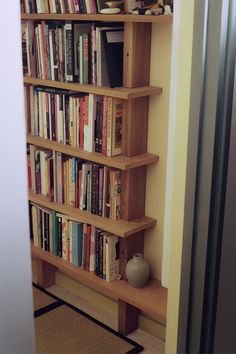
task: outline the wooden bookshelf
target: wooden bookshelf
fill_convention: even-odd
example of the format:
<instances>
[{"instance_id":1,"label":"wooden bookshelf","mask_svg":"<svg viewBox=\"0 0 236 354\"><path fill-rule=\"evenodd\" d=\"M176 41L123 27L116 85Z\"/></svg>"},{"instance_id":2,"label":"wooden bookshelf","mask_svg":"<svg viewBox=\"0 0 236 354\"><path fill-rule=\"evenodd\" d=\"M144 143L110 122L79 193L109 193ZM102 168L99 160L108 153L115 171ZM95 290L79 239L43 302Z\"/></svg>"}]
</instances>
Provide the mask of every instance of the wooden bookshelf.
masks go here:
<instances>
[{"instance_id":1,"label":"wooden bookshelf","mask_svg":"<svg viewBox=\"0 0 236 354\"><path fill-rule=\"evenodd\" d=\"M130 236L146 229L152 227L156 224L156 220L152 218L145 216L135 219L130 222L123 220L113 220L108 218L104 218L87 212L76 208L71 207L66 205L48 201L48 199L42 195L36 194L29 192L29 200L32 202L66 215L71 217L73 220L93 225L104 230L115 234L123 238Z\"/></svg>"},{"instance_id":2,"label":"wooden bookshelf","mask_svg":"<svg viewBox=\"0 0 236 354\"><path fill-rule=\"evenodd\" d=\"M147 285L141 289L137 289L130 286L126 280L115 280L111 282L107 282L92 273L77 267L62 259L33 245L31 247L33 257L38 258L52 265L65 274L87 286L99 292L116 300L121 300L136 307L147 314L152 318L161 324L166 325L167 295L167 290L161 286L160 282L153 279L150 279Z\"/></svg>"},{"instance_id":3,"label":"wooden bookshelf","mask_svg":"<svg viewBox=\"0 0 236 354\"><path fill-rule=\"evenodd\" d=\"M89 224L120 236L120 262L119 271L123 279L119 281L107 282L91 273L72 265L68 262L32 245L32 256L36 258L38 281L41 286L47 287L54 284L57 269L87 286L115 299L119 302L118 324L119 332L125 335L135 330L138 326L138 317L141 310L165 326L166 320L167 291L155 280L150 280L144 288L140 289L132 288L125 279L125 268L128 261L135 252L144 253L144 231L156 224L156 220L145 215L146 173L147 165L156 163L160 157L147 153L147 141L149 96L162 94L162 88L150 86L150 60L152 23L163 25L172 25L173 16L112 15L89 14L22 14L21 18L25 21L38 21L42 20L59 21L87 21L124 22L123 87L113 88L67 83L49 80L41 80L36 78L24 77L24 85L42 86L68 90L72 91L104 95L125 100L122 127L122 156L107 157L97 153L89 153L81 149L72 147L28 134L27 139L28 143L42 148L56 151L86 160L116 168L121 169L121 219L116 221L98 216L66 205L48 201L48 199L38 194L29 193L29 201L63 214L67 215L73 220Z\"/></svg>"},{"instance_id":4,"label":"wooden bookshelf","mask_svg":"<svg viewBox=\"0 0 236 354\"><path fill-rule=\"evenodd\" d=\"M76 157L96 163L105 165L122 170L127 170L132 169L151 164L158 162L159 158L158 156L153 154L145 153L131 157L124 156L120 155L119 156L111 157L104 156L100 153L93 153L85 151L82 149L73 147L60 143L29 134L27 134L27 143L51 150L57 151L62 153L68 155Z\"/></svg>"},{"instance_id":5,"label":"wooden bookshelf","mask_svg":"<svg viewBox=\"0 0 236 354\"><path fill-rule=\"evenodd\" d=\"M84 85L77 83L69 83L50 80L45 80L34 78L28 77L24 77L24 84L35 86L42 86L68 90L76 92L82 92L108 96L116 98L120 98L126 100L153 95L160 95L162 92L162 88L158 87L147 86L134 88L116 87L118 88L100 87L92 85Z\"/></svg>"},{"instance_id":6,"label":"wooden bookshelf","mask_svg":"<svg viewBox=\"0 0 236 354\"><path fill-rule=\"evenodd\" d=\"M173 16L166 16L162 15L158 16L149 16L143 15L125 14L109 15L97 14L22 14L21 17L22 20L46 20L57 21L61 20L63 21L67 20L76 21L91 21L114 22L120 22L151 23L168 24L172 24L173 20Z\"/></svg>"}]
</instances>

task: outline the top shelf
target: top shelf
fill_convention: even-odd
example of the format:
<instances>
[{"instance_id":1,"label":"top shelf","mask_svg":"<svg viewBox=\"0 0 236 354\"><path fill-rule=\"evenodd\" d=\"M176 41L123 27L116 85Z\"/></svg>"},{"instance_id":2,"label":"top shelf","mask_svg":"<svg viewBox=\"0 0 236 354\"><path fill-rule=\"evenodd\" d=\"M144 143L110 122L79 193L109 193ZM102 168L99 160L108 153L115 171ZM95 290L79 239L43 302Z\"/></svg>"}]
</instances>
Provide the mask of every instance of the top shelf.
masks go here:
<instances>
[{"instance_id":1,"label":"top shelf","mask_svg":"<svg viewBox=\"0 0 236 354\"><path fill-rule=\"evenodd\" d=\"M142 15L122 14L114 15L92 14L28 14L24 13L20 15L22 20L60 20L83 21L91 21L114 22L143 22L150 23L171 24L173 21L173 16L171 15L166 16L164 15L157 16L147 15Z\"/></svg>"}]
</instances>

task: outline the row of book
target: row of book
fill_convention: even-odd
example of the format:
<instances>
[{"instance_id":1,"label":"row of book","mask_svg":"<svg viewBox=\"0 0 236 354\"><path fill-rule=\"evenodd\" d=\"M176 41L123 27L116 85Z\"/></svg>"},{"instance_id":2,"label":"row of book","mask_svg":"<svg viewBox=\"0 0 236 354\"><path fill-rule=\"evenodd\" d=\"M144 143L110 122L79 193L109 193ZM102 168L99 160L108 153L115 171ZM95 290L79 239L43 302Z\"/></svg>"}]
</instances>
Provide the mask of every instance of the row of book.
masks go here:
<instances>
[{"instance_id":1,"label":"row of book","mask_svg":"<svg viewBox=\"0 0 236 354\"><path fill-rule=\"evenodd\" d=\"M34 193L40 194L55 202L68 205L81 210L85 210L93 214L109 218L116 220L120 218L121 171L105 166L85 161L74 157L70 157L59 152L45 150L29 144L27 151L28 177L29 188Z\"/></svg>"},{"instance_id":2,"label":"row of book","mask_svg":"<svg viewBox=\"0 0 236 354\"><path fill-rule=\"evenodd\" d=\"M91 84L99 86L104 86L115 87L122 86L123 66L123 53L124 31L123 26L113 24L105 25L101 23L78 23L71 21L38 22L28 21L22 21L22 42L23 64L23 71L24 75L35 77L42 79L54 80L66 82L77 82L81 84Z\"/></svg>"},{"instance_id":3,"label":"row of book","mask_svg":"<svg viewBox=\"0 0 236 354\"><path fill-rule=\"evenodd\" d=\"M21 0L21 12L30 14L33 13L70 13L93 14L100 13L101 9L105 8L105 0Z\"/></svg>"},{"instance_id":4,"label":"row of book","mask_svg":"<svg viewBox=\"0 0 236 354\"><path fill-rule=\"evenodd\" d=\"M88 224L78 222L63 214L57 213L53 210L45 208L31 202L29 205L31 239L34 245L41 248L46 251L51 252L53 255L58 256L76 266L95 273L98 276L108 281L110 281L117 278L119 273L119 237Z\"/></svg>"},{"instance_id":5,"label":"row of book","mask_svg":"<svg viewBox=\"0 0 236 354\"><path fill-rule=\"evenodd\" d=\"M91 94L77 94L55 89L29 86L24 86L27 123L27 131L33 135L48 139L72 146L81 148L89 152L99 152L106 156L113 156L121 154L122 144L122 125L124 106L123 100L116 98Z\"/></svg>"}]
</instances>

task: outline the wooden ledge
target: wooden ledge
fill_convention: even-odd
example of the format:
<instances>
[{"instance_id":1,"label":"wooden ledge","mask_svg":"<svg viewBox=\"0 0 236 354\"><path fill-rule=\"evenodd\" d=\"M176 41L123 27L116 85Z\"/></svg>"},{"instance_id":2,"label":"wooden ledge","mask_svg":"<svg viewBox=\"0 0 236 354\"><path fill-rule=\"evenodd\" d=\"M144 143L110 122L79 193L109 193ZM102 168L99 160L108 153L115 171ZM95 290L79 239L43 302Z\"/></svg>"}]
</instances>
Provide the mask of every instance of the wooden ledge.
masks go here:
<instances>
[{"instance_id":1,"label":"wooden ledge","mask_svg":"<svg viewBox=\"0 0 236 354\"><path fill-rule=\"evenodd\" d=\"M164 325L166 324L167 300L167 289L162 287L159 281L151 279L144 288L138 289L131 287L127 281L123 280L115 280L111 282L107 282L92 273L73 265L57 256L52 255L52 254L32 245L32 256L41 259L59 269L63 273L89 287L96 290L101 293L116 300L122 300L136 307L146 313L153 319Z\"/></svg>"},{"instance_id":2,"label":"wooden ledge","mask_svg":"<svg viewBox=\"0 0 236 354\"><path fill-rule=\"evenodd\" d=\"M140 22L153 23L168 24L172 24L173 20L173 15L167 16L162 15L158 16L147 16L143 15L123 14L112 15L94 14L29 14L23 13L25 14L21 14L21 20L60 20L65 21L63 20L80 21L91 21L114 22Z\"/></svg>"},{"instance_id":3,"label":"wooden ledge","mask_svg":"<svg viewBox=\"0 0 236 354\"><path fill-rule=\"evenodd\" d=\"M93 225L104 230L112 233L124 238L149 228L155 226L156 220L152 218L145 216L139 218L131 221L117 220L113 220L108 218L104 218L73 207L58 203L54 202L49 202L47 198L39 194L35 194L29 191L29 199L30 201L68 216L72 219L76 221Z\"/></svg>"},{"instance_id":4,"label":"wooden ledge","mask_svg":"<svg viewBox=\"0 0 236 354\"><path fill-rule=\"evenodd\" d=\"M54 88L59 89L68 90L76 92L90 93L100 95L111 96L109 97L120 98L126 100L153 95L160 95L162 92L162 88L158 87L149 86L133 88L117 87L118 88L101 87L93 85L88 85L76 83L71 83L63 82L52 80L44 80L36 78L24 76L24 84L36 86L42 86Z\"/></svg>"},{"instance_id":5,"label":"wooden ledge","mask_svg":"<svg viewBox=\"0 0 236 354\"><path fill-rule=\"evenodd\" d=\"M72 156L76 157L93 162L122 170L128 170L143 166L144 166L158 162L159 158L158 156L153 154L145 153L131 157L121 155L112 157L105 156L100 153L93 153L85 151L81 148L77 148L62 144L54 141L29 134L27 134L27 143L30 144L47 149L56 151Z\"/></svg>"}]
</instances>

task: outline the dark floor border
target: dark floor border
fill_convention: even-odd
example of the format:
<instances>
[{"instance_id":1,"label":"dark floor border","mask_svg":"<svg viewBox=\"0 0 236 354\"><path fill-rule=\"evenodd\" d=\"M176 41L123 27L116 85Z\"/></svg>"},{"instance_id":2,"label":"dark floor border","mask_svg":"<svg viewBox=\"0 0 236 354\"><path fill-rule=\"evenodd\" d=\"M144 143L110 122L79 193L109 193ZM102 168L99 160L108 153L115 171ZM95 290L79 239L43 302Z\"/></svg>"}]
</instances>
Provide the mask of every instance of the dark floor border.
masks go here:
<instances>
[{"instance_id":1,"label":"dark floor border","mask_svg":"<svg viewBox=\"0 0 236 354\"><path fill-rule=\"evenodd\" d=\"M56 301L56 302L46 306L34 312L34 313L38 312L39 313L35 318L63 305L65 305L69 307L80 314L108 331L122 339L135 347L125 354L132 354L139 353L144 350L144 347L140 345L136 342L129 338L121 334L109 327L103 323L94 318L78 308L72 305L52 294L51 293L40 286L34 283L33 282L33 286L58 301Z\"/></svg>"}]
</instances>

